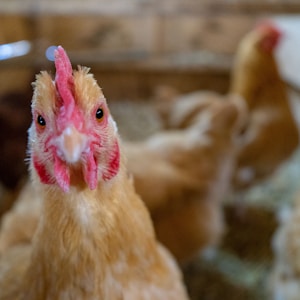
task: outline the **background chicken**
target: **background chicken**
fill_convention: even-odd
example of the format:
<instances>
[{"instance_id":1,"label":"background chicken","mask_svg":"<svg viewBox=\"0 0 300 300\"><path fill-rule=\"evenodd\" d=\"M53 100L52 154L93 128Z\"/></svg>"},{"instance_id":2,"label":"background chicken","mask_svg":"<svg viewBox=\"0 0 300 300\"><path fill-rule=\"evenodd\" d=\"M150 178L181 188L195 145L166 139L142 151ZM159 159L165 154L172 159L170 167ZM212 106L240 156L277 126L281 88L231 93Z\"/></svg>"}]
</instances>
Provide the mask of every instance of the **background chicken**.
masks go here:
<instances>
[{"instance_id":1,"label":"background chicken","mask_svg":"<svg viewBox=\"0 0 300 300\"><path fill-rule=\"evenodd\" d=\"M159 240L168 247L180 262L185 262L206 247L217 245L224 231L221 200L227 191L234 165L234 157L237 145L237 136L246 112L244 105L239 98L233 97L225 100L220 96L215 96L209 103L205 102L200 113L198 110L198 121L192 124L185 130L173 130L165 131L155 134L144 141L135 143L126 143L125 148L128 161L128 168L132 172L136 189L150 210Z\"/></svg>"},{"instance_id":2,"label":"background chicken","mask_svg":"<svg viewBox=\"0 0 300 300\"><path fill-rule=\"evenodd\" d=\"M237 156L237 164L233 179L233 186L238 190L251 186L272 174L285 160L289 158L298 146L299 138L297 126L290 108L286 85L281 78L274 55L275 50L281 39L281 33L275 26L268 22L264 22L247 34L241 41L237 50L231 77L231 86L228 93L241 96L246 101L249 112L249 116L241 133L243 140ZM199 111L212 99L218 95L214 92L204 91L196 92L185 95L179 96L177 91L169 87L161 87L158 91L157 96L158 100L165 100L164 104L158 109L166 128L185 128L197 121Z\"/></svg>"},{"instance_id":3,"label":"background chicken","mask_svg":"<svg viewBox=\"0 0 300 300\"><path fill-rule=\"evenodd\" d=\"M280 31L273 25L269 23L263 23L245 36L238 48L232 75L230 92L242 96L246 101L249 108L250 114L248 123L244 130L244 141L237 157L237 167L233 179L233 184L236 189L242 189L251 185L271 175L286 159L290 157L298 145L299 139L297 126L291 111L286 87L280 76L276 61L275 62L274 53L281 37Z\"/></svg>"},{"instance_id":4,"label":"background chicken","mask_svg":"<svg viewBox=\"0 0 300 300\"><path fill-rule=\"evenodd\" d=\"M162 125L164 129L186 129L194 125L198 122L201 122L202 115L205 110L209 107L212 102L221 101L225 101L232 98L230 94L229 97L223 97L216 92L212 91L197 91L186 94L180 95L178 91L173 88L169 86L160 86L155 89L154 102L154 106L160 118Z\"/></svg>"},{"instance_id":5,"label":"background chicken","mask_svg":"<svg viewBox=\"0 0 300 300\"><path fill-rule=\"evenodd\" d=\"M32 251L28 251L28 256L22 257L25 267L20 269L18 257L4 254L0 263L0 299L63 299L67 298L96 299L187 299L176 264L166 250L157 244L150 218L142 202L135 192L131 181L126 171L120 148L116 125L110 114L104 97L92 75L88 73L88 68L80 68L72 73L72 67L63 49L59 47L56 51L56 77L54 83L48 73L44 72L37 76L32 106L33 121L29 131L30 168L33 184L38 188L43 206L41 219L32 246Z\"/></svg>"}]
</instances>

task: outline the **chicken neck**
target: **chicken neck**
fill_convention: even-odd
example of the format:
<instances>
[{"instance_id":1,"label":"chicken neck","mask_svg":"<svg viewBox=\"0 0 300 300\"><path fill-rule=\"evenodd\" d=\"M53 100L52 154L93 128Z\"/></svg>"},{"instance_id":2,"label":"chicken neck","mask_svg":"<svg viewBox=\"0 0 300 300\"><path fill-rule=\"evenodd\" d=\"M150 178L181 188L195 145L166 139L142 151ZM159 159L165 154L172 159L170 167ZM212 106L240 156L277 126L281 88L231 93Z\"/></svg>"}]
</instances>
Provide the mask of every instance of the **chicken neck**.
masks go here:
<instances>
[{"instance_id":1,"label":"chicken neck","mask_svg":"<svg viewBox=\"0 0 300 300\"><path fill-rule=\"evenodd\" d=\"M97 190L71 188L69 193L65 193L59 188L55 186L42 186L44 198L44 205L41 220L34 240L32 258L27 280L28 288L26 299L45 299L46 295L51 295L50 299L64 299L66 294L68 299L94 299L95 295L101 299L121 299L121 283L129 279L126 276L129 265L132 273L138 272L142 267L149 268L149 253L155 254L155 244L154 235L149 216L142 203L135 193L131 183L124 172L120 172L116 177L109 182L99 183Z\"/></svg>"}]
</instances>

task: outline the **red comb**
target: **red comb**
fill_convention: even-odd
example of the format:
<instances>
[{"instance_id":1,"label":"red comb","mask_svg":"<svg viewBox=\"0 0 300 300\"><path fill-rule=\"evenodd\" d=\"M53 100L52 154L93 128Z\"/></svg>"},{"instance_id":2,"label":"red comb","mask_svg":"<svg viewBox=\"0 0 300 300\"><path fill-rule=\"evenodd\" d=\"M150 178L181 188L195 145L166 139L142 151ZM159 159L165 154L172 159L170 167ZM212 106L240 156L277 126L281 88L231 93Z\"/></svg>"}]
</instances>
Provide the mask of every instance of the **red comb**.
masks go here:
<instances>
[{"instance_id":1,"label":"red comb","mask_svg":"<svg viewBox=\"0 0 300 300\"><path fill-rule=\"evenodd\" d=\"M70 61L64 49L60 46L58 46L54 53L55 55L55 62L56 72L55 81L58 91L63 103L64 113L65 111L65 117L71 117L72 112L75 104L74 95L73 97L74 82L72 74L72 66Z\"/></svg>"},{"instance_id":2,"label":"red comb","mask_svg":"<svg viewBox=\"0 0 300 300\"><path fill-rule=\"evenodd\" d=\"M258 23L257 28L275 36L276 36L280 37L282 34L281 30L272 22L268 20L266 20Z\"/></svg>"},{"instance_id":3,"label":"red comb","mask_svg":"<svg viewBox=\"0 0 300 300\"><path fill-rule=\"evenodd\" d=\"M282 36L282 32L275 24L270 21L266 20L268 21L263 21L258 24L256 29L263 33L263 38L261 44L262 49L266 51L267 52L272 52L278 44Z\"/></svg>"}]
</instances>

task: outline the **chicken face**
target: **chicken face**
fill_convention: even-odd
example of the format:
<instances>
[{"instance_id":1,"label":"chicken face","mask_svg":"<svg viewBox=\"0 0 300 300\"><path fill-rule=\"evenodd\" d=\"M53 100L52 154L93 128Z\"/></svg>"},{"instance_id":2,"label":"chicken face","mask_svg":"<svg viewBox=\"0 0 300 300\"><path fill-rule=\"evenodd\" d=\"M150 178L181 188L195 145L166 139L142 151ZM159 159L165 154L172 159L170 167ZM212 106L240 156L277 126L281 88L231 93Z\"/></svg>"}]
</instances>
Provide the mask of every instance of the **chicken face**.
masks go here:
<instances>
[{"instance_id":1,"label":"chicken face","mask_svg":"<svg viewBox=\"0 0 300 300\"><path fill-rule=\"evenodd\" d=\"M90 189L96 189L99 179L108 180L117 174L119 167L119 149L116 125L110 114L103 93L95 80L87 68L80 68L73 72L70 62L62 47L58 47L56 51L56 76L54 82L48 73L44 72L37 76L32 104L32 111L33 121L29 133L29 146L33 167L42 182L46 184L58 184L63 191L67 192L71 185L87 184Z\"/></svg>"}]
</instances>

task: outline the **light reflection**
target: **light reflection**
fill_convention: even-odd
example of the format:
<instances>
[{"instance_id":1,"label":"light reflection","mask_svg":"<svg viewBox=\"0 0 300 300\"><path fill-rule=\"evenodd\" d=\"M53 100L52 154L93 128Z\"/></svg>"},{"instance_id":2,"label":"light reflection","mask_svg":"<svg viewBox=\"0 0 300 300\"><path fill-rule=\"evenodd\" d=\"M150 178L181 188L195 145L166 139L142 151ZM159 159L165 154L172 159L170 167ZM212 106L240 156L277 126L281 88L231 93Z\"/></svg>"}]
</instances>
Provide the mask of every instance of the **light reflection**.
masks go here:
<instances>
[{"instance_id":1,"label":"light reflection","mask_svg":"<svg viewBox=\"0 0 300 300\"><path fill-rule=\"evenodd\" d=\"M0 45L0 60L4 60L9 59L16 57L25 55L29 53L31 49L31 44L30 42L25 40L21 40L21 41L10 43Z\"/></svg>"},{"instance_id":2,"label":"light reflection","mask_svg":"<svg viewBox=\"0 0 300 300\"><path fill-rule=\"evenodd\" d=\"M54 53L54 52L57 47L58 46L53 46L55 45L48 47L46 50L45 54L46 58L50 61L54 61L55 60Z\"/></svg>"}]
</instances>

